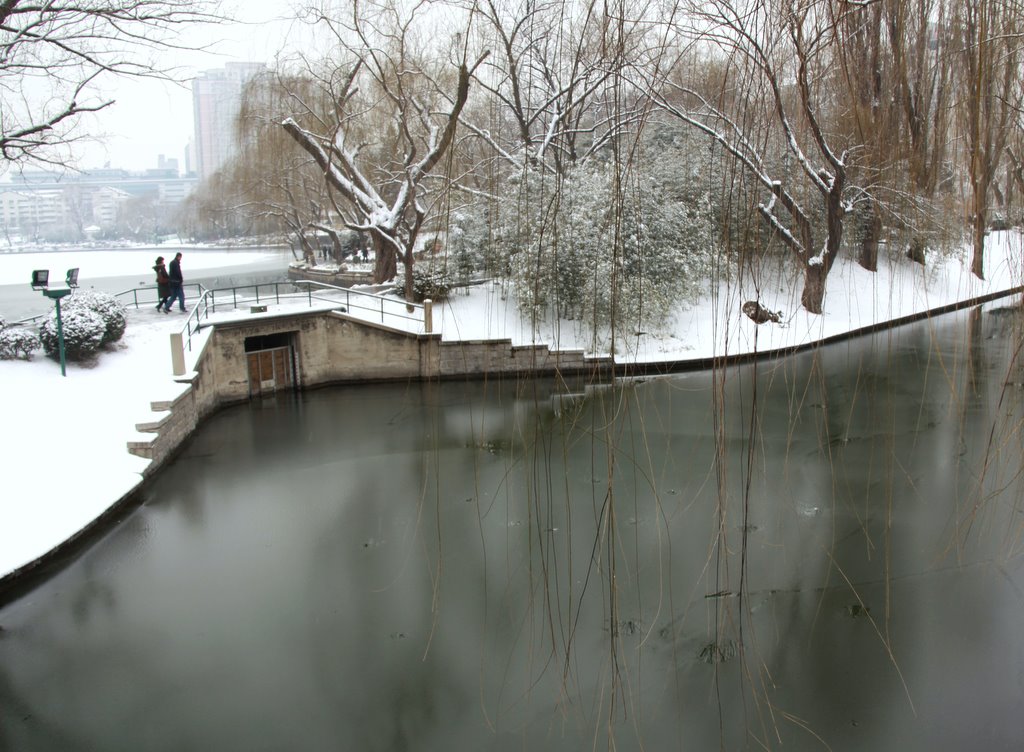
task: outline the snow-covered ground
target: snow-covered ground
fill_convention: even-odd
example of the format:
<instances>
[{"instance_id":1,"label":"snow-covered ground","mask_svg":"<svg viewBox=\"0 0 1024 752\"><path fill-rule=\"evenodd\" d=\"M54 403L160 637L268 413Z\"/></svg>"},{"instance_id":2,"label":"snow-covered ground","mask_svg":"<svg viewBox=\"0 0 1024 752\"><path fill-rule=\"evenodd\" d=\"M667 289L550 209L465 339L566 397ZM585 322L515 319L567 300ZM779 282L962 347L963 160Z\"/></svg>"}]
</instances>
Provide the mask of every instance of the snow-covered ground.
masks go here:
<instances>
[{"instance_id":1,"label":"snow-covered ground","mask_svg":"<svg viewBox=\"0 0 1024 752\"><path fill-rule=\"evenodd\" d=\"M783 263L751 271L723 283L696 303L680 306L662 332L640 334L617 348L616 359L647 362L692 359L797 346L861 328L1024 284L1024 239L1021 234L1001 232L988 237L984 282L970 274L968 251L959 258L928 258L928 267L913 263L903 257L879 259L877 273L868 272L850 258L839 258L829 274L823 315L809 314L799 305L803 279L793 264ZM443 331L446 338L476 339L508 336L516 342L547 342L566 348L607 351L608 342L593 343L585 323L566 321L545 325L535 332L517 313L514 300L503 298L500 286L494 285L471 289L468 297L456 295L444 307ZM782 325L754 325L741 311L742 303L756 298L767 309L782 312Z\"/></svg>"},{"instance_id":2,"label":"snow-covered ground","mask_svg":"<svg viewBox=\"0 0 1024 752\"><path fill-rule=\"evenodd\" d=\"M125 443L139 437L133 426L155 419L149 403L174 398L185 388L172 379L169 336L182 328L185 317L176 311L168 316L148 308L130 313L129 327L117 350L103 353L94 366L69 365L64 379L57 364L38 353L32 362L0 360L0 414L3 422L0 443L6 490L0 498L0 578L32 561L82 529L138 483L148 461L128 454ZM966 259L932 259L926 268L902 259L882 259L875 275L844 259L837 262L829 277L823 315L804 313L799 304L801 278L789 264L742 275L673 314L665 332L632 337L628 352L615 353L618 360L676 360L771 349L801 344L1024 284L1024 243L1019 233L993 233L988 242L985 282L970 276ZM511 338L514 343L546 342L556 347L592 349L585 328L568 321L534 331L499 285L486 283L454 296L434 313L445 339ZM765 307L783 312L783 325L755 325L739 311L743 302L757 297ZM0 285L23 282L39 259L23 264L0 253ZM250 261L247 252L202 253L210 266L243 266ZM46 254L45 267L60 269L76 266L73 254Z\"/></svg>"}]
</instances>

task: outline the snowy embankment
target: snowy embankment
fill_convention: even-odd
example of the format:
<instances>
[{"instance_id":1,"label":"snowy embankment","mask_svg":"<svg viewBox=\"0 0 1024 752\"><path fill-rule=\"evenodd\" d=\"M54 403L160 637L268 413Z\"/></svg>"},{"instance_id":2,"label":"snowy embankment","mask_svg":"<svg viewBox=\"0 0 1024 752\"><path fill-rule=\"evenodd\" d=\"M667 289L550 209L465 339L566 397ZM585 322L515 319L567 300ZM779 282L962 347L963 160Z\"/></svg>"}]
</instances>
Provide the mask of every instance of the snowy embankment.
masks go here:
<instances>
[{"instance_id":1,"label":"snowy embankment","mask_svg":"<svg viewBox=\"0 0 1024 752\"><path fill-rule=\"evenodd\" d=\"M32 362L0 361L0 411L3 421L0 443L6 486L0 501L0 578L26 565L82 530L138 484L148 461L128 454L125 443L139 437L133 426L155 419L149 403L174 398L185 388L171 377L169 334L180 330L185 318L176 311L168 316L147 308L130 314L128 330L118 350L104 353L91 368L69 363L66 379L54 362L38 354ZM616 353L619 360L668 361L801 345L867 326L1020 286L1024 280L1024 250L1020 233L996 233L989 237L985 282L970 276L966 259L931 259L927 268L902 259L880 260L878 273L869 273L851 261L839 260L829 276L824 315L806 314L799 307L801 277L785 264L742 274L696 303L677 310L663 332L632 337L628 351ZM478 286L442 305L442 334L446 340L508 338L516 344L544 342L563 349L592 349L584 327L570 321L531 330L498 285ZM783 311L783 325L756 325L739 311L743 301L757 298L767 309ZM1 257L0 284L15 284L28 278L24 268ZM247 264L248 254L233 251L203 260L223 266ZM46 259L54 270L77 265L70 255Z\"/></svg>"},{"instance_id":2,"label":"snowy embankment","mask_svg":"<svg viewBox=\"0 0 1024 752\"><path fill-rule=\"evenodd\" d=\"M617 360L650 362L694 359L794 347L1024 285L1024 238L1019 232L992 233L986 246L985 281L970 275L968 250L954 257L931 256L926 267L902 257L879 259L877 272L869 272L849 258L838 258L828 278L823 315L809 314L799 305L803 278L793 264L775 261L773 265L749 270L715 287L694 303L681 306L659 332L621 338L616 350ZM443 332L445 339L511 338L514 343L543 342L562 349L607 350L608 342L594 343L586 325L570 321L542 325L535 331L519 316L513 299L504 296L499 285L470 289L468 296L456 296L444 306ZM782 313L782 325L770 324L756 325L741 312L742 303L757 299L765 308Z\"/></svg>"}]
</instances>

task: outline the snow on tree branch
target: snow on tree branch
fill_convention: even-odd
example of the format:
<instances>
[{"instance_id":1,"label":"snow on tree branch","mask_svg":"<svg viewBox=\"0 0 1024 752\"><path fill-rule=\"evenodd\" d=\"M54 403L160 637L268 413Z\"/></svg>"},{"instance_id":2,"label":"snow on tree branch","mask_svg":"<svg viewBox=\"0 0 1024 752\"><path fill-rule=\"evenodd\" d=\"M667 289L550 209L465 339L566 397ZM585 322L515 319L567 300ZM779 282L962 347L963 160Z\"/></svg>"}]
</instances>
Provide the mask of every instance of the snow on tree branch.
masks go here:
<instances>
[{"instance_id":1,"label":"snow on tree branch","mask_svg":"<svg viewBox=\"0 0 1024 752\"><path fill-rule=\"evenodd\" d=\"M218 6L213 0L110 0L82 3L26 2L22 0L6 0L0 4L0 109L4 113L0 127L0 153L7 164L31 161L62 163L71 159L70 146L84 134L75 132L83 114L104 110L114 102L99 95L96 86L114 76L169 78L169 72L156 67L152 61L153 50L192 48L181 36L186 26L222 21L214 12Z\"/></svg>"}]
</instances>

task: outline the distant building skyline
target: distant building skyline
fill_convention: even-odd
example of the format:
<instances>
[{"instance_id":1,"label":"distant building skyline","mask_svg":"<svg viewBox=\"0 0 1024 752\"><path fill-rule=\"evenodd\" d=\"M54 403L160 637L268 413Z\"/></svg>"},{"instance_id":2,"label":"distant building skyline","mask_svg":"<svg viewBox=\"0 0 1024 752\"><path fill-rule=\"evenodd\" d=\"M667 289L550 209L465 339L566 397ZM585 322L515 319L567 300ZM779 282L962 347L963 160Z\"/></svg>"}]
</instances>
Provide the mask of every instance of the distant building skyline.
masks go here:
<instances>
[{"instance_id":1,"label":"distant building skyline","mask_svg":"<svg viewBox=\"0 0 1024 752\"><path fill-rule=\"evenodd\" d=\"M203 71L193 81L193 134L183 151L185 173L180 170L181 160L162 153L154 155L155 167L139 170L130 170L107 163L104 168L83 170L78 172L38 169L28 169L8 174L0 184L0 231L9 239L15 236L39 239L79 239L91 233L112 230L116 227L137 224L139 204L132 201L145 198L158 211L168 212L185 199L199 182L213 174L236 152L234 127L243 88L251 78L266 69L266 64L257 62L229 62L220 68Z\"/></svg>"},{"instance_id":2,"label":"distant building skyline","mask_svg":"<svg viewBox=\"0 0 1024 752\"><path fill-rule=\"evenodd\" d=\"M113 168L91 170L78 173L64 173L38 169L27 169L11 175L9 180L0 185L0 231L8 241L16 236L28 239L77 240L93 232L108 231L125 222L137 219L139 204L132 204L133 199L147 199L159 210L170 212L188 196L198 182L196 177L179 176L178 160L160 155L157 160L158 167L142 171L135 171Z\"/></svg>"},{"instance_id":3,"label":"distant building skyline","mask_svg":"<svg viewBox=\"0 0 1024 752\"><path fill-rule=\"evenodd\" d=\"M243 87L253 77L266 69L266 65L258 62L228 62L222 68L203 71L192 83L193 97L194 135L186 161L194 160L195 175L201 180L211 176L235 151L234 122L239 110Z\"/></svg>"}]
</instances>

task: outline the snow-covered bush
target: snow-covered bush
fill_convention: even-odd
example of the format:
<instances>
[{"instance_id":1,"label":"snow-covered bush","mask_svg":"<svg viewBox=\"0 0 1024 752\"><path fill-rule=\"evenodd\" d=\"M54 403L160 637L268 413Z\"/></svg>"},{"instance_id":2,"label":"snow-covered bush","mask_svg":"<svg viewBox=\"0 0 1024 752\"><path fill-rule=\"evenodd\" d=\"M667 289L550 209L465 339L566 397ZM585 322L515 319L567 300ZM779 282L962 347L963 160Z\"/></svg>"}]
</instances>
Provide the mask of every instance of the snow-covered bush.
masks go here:
<instances>
[{"instance_id":1,"label":"snow-covered bush","mask_svg":"<svg viewBox=\"0 0 1024 752\"><path fill-rule=\"evenodd\" d=\"M19 327L0 329L0 359L9 360L21 357L27 360L31 359L31 353L40 347L40 340L29 331ZM0 327L4 322L0 321Z\"/></svg>"},{"instance_id":2,"label":"snow-covered bush","mask_svg":"<svg viewBox=\"0 0 1024 752\"><path fill-rule=\"evenodd\" d=\"M413 290L417 300L422 301L428 298L435 301L445 299L455 285L456 281L452 272L443 260L435 261L422 261L413 267Z\"/></svg>"},{"instance_id":3,"label":"snow-covered bush","mask_svg":"<svg viewBox=\"0 0 1024 752\"><path fill-rule=\"evenodd\" d=\"M65 303L65 310L83 308L97 313L102 319L104 323L103 345L120 340L126 328L126 308L113 295L103 292L89 290L85 291L79 290Z\"/></svg>"},{"instance_id":4,"label":"snow-covered bush","mask_svg":"<svg viewBox=\"0 0 1024 752\"><path fill-rule=\"evenodd\" d=\"M617 176L614 165L595 163L575 167L559 177L530 172L511 181L515 190L495 227L494 242L506 256L520 306L531 315L551 314L557 317L585 322L595 330L607 328L612 321L623 334L659 327L677 303L695 298L712 267L716 247L710 202L705 189L664 150Z\"/></svg>"},{"instance_id":5,"label":"snow-covered bush","mask_svg":"<svg viewBox=\"0 0 1024 752\"><path fill-rule=\"evenodd\" d=\"M488 228L487 217L489 212L486 205L469 205L452 213L449 221L448 244L449 263L453 265L456 281L460 284L467 284L477 273L492 276L499 272L490 261L488 254Z\"/></svg>"},{"instance_id":6,"label":"snow-covered bush","mask_svg":"<svg viewBox=\"0 0 1024 752\"><path fill-rule=\"evenodd\" d=\"M101 315L87 308L70 306L62 311L62 320L66 359L70 361L82 361L91 358L99 349L103 343L107 325ZM39 339L47 356L59 361L59 343L55 310L41 326L39 332Z\"/></svg>"}]
</instances>

